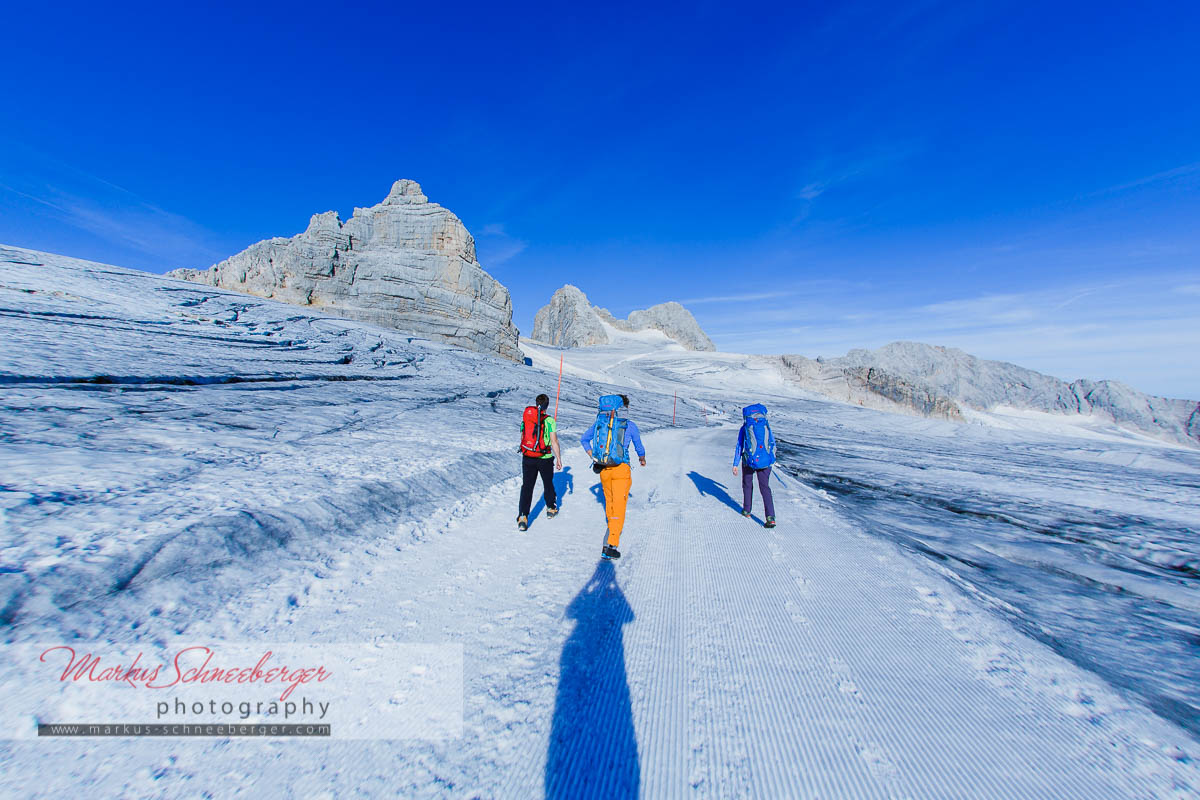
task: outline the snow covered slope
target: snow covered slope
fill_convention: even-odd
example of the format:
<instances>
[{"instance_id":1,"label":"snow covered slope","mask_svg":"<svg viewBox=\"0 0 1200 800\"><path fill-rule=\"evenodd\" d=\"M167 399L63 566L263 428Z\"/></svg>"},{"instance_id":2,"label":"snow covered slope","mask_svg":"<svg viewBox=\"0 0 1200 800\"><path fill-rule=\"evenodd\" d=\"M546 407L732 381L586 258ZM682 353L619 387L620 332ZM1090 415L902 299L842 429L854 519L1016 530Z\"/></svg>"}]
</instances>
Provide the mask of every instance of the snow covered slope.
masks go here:
<instances>
[{"instance_id":1,"label":"snow covered slope","mask_svg":"<svg viewBox=\"0 0 1200 800\"><path fill-rule=\"evenodd\" d=\"M4 641L152 642L169 637L232 641L456 643L464 647L465 727L455 741L45 740L0 742L0 794L89 792L98 796L714 797L1193 798L1200 789L1195 736L1197 598L1195 529L1200 526L1200 456L1113 430L1093 439L886 415L808 395L766 358L695 352L638 333L608 347L565 352L523 344L534 369L355 322L312 316L295 307L127 270L9 248L0 251L0 505ZM597 563L604 522L597 481L577 443L600 392L626 390L649 451L648 467L637 468L620 562ZM536 392L551 392L563 355L561 515L548 520L539 502L528 534L516 533L516 420ZM765 400L782 443L776 491L781 526L770 532L739 515L731 462L737 410L749 400ZM0 661L8 733L31 721L21 689Z\"/></svg>"},{"instance_id":2,"label":"snow covered slope","mask_svg":"<svg viewBox=\"0 0 1200 800\"><path fill-rule=\"evenodd\" d=\"M129 589L187 582L223 570L272 574L283 561L324 559L347 538L365 540L510 476L520 409L554 384L532 370L371 325L305 313L291 306L130 270L7 248L1 251L4 359L0 366L0 386L4 386L4 570L0 572L0 618L9 624L29 620L85 636L111 625ZM163 614L184 623L221 598L215 595ZM569 383L574 403L589 403L599 390ZM582 421L586 411L569 403L560 412L564 419ZM142 599L128 613L141 614Z\"/></svg>"},{"instance_id":3,"label":"snow covered slope","mask_svg":"<svg viewBox=\"0 0 1200 800\"><path fill-rule=\"evenodd\" d=\"M740 406L759 399L767 403L779 438L781 467L837 500L841 514L931 563L1016 626L1147 703L1158 712L1200 734L1200 499L1200 453L1191 448L1171 445L1096 418L1009 411L988 416L984 426L887 414L830 402L792 382L773 357L683 352L680 348L626 339L619 346L565 350L565 371L658 392L677 392L679 424L740 421ZM541 364L552 365L559 351L522 344Z\"/></svg>"}]
</instances>

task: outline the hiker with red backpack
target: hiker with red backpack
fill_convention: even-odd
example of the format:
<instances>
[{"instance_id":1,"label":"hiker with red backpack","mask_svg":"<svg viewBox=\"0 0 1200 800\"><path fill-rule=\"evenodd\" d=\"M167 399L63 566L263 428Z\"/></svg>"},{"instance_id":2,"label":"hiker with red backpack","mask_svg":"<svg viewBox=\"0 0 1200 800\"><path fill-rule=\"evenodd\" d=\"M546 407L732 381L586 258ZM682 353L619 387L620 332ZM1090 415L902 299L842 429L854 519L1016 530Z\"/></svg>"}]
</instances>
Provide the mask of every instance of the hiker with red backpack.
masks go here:
<instances>
[{"instance_id":1,"label":"hiker with red backpack","mask_svg":"<svg viewBox=\"0 0 1200 800\"><path fill-rule=\"evenodd\" d=\"M739 432L733 463L733 475L739 475L739 464L742 471L743 497L742 515L750 518L753 501L753 485L756 477L765 508L766 517L765 528L774 528L776 524L772 493L769 483L771 467L775 460L775 441L766 417L767 409L763 404L752 404L743 409L743 424Z\"/></svg>"},{"instance_id":2,"label":"hiker with red backpack","mask_svg":"<svg viewBox=\"0 0 1200 800\"><path fill-rule=\"evenodd\" d=\"M627 500L632 482L629 449L631 442L635 447L641 466L646 466L645 450L637 427L632 421L617 416L618 411L630 404L626 395L604 395L599 400L599 412L596 420L580 439L581 444L593 459L593 471L599 474L605 501L608 534L601 556L606 559L621 558L617 547L623 527Z\"/></svg>"},{"instance_id":3,"label":"hiker with red backpack","mask_svg":"<svg viewBox=\"0 0 1200 800\"><path fill-rule=\"evenodd\" d=\"M522 418L520 451L522 455L522 484L519 503L518 530L525 531L528 527L528 520L535 483L540 474L543 487L547 518L553 518L558 512L557 496L553 481L553 472L562 467L554 417L546 414L550 398L545 394L539 394L535 399L535 404L525 408Z\"/></svg>"}]
</instances>

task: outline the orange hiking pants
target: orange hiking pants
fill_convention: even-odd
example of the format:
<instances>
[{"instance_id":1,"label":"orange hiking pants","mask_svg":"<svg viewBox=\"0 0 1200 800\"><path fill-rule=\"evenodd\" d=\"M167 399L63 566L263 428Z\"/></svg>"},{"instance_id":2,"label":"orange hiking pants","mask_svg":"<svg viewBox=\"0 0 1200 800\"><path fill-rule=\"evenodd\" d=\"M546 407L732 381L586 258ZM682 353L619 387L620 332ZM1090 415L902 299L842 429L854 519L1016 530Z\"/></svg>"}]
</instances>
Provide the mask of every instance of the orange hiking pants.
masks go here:
<instances>
[{"instance_id":1,"label":"orange hiking pants","mask_svg":"<svg viewBox=\"0 0 1200 800\"><path fill-rule=\"evenodd\" d=\"M625 518L627 498L632 484L631 469L630 465L626 463L601 470L600 477L604 495L608 529L608 544L614 547L618 546Z\"/></svg>"}]
</instances>

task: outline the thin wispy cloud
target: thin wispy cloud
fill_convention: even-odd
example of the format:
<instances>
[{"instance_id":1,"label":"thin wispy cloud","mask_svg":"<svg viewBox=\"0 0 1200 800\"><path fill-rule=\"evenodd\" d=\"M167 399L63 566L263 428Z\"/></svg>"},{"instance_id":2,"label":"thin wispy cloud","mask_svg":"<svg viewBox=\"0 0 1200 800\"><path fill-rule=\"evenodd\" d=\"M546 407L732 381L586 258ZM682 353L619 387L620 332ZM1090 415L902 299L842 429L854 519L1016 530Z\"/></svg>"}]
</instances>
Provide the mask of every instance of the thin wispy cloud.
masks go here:
<instances>
[{"instance_id":1,"label":"thin wispy cloud","mask_svg":"<svg viewBox=\"0 0 1200 800\"><path fill-rule=\"evenodd\" d=\"M797 195L800 199L810 201L816 199L825 191L827 184L822 182L813 182L803 186Z\"/></svg>"},{"instance_id":2,"label":"thin wispy cloud","mask_svg":"<svg viewBox=\"0 0 1200 800\"><path fill-rule=\"evenodd\" d=\"M199 267L207 266L227 254L214 245L217 236L183 216L164 209L108 179L89 173L24 147L21 152L9 154L15 159L22 159L20 164L26 175L15 169L15 163L0 163L4 176L0 183L0 205L33 210L38 217L51 219L117 247L122 252L136 254L155 269L166 269L181 266ZM38 167L39 179L28 177L32 164Z\"/></svg>"},{"instance_id":3,"label":"thin wispy cloud","mask_svg":"<svg viewBox=\"0 0 1200 800\"><path fill-rule=\"evenodd\" d=\"M854 154L824 158L810 164L795 195L800 205L792 221L793 226L805 221L813 214L818 200L837 187L870 177L874 173L889 169L913 156L919 150L914 142L889 142Z\"/></svg>"},{"instance_id":4,"label":"thin wispy cloud","mask_svg":"<svg viewBox=\"0 0 1200 800\"><path fill-rule=\"evenodd\" d=\"M528 242L508 234L505 223L489 223L480 228L476 241L480 263L485 267L502 265L517 256L528 247Z\"/></svg>"},{"instance_id":5,"label":"thin wispy cloud","mask_svg":"<svg viewBox=\"0 0 1200 800\"><path fill-rule=\"evenodd\" d=\"M979 357L1010 362L1067 380L1079 378L1114 379L1154 394L1200 399L1200 384L1194 370L1179 367L1195 363L1200 347L1200 306L1193 298L1200 294L1200 284L1180 283L1178 275L1145 275L1138 279L1017 292L981 294L933 303L900 303L886 288L865 293L858 288L839 297L832 291L758 318L759 326L740 325L734 316L711 321L703 313L700 320L720 348L736 352L795 353L811 357L836 357L856 348L876 348L894 341L908 340L958 348Z\"/></svg>"},{"instance_id":6,"label":"thin wispy cloud","mask_svg":"<svg viewBox=\"0 0 1200 800\"><path fill-rule=\"evenodd\" d=\"M712 303L725 303L748 302L786 297L794 295L795 291L775 291L777 292L735 294L690 298L677 301L684 306Z\"/></svg>"},{"instance_id":7,"label":"thin wispy cloud","mask_svg":"<svg viewBox=\"0 0 1200 800\"><path fill-rule=\"evenodd\" d=\"M1157 184L1170 183L1188 180L1200 180L1200 162L1195 162L1158 172L1127 182L1107 187L1085 195L1087 197L1093 197L1124 192Z\"/></svg>"}]
</instances>

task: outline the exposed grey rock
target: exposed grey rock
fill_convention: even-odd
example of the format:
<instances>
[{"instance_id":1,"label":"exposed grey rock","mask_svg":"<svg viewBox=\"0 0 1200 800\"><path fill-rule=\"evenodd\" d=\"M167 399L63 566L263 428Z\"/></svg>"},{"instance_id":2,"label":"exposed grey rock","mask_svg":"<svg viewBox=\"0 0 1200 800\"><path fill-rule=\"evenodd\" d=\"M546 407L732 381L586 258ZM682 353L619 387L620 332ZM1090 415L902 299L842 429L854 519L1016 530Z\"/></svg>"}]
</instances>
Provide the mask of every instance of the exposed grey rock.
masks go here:
<instances>
[{"instance_id":1,"label":"exposed grey rock","mask_svg":"<svg viewBox=\"0 0 1200 800\"><path fill-rule=\"evenodd\" d=\"M627 320L617 320L607 309L591 306L584 293L569 283L554 293L549 304L538 311L531 336L533 340L561 347L576 347L609 343L609 338L601 322L621 331L632 332L651 329L658 330L688 349L712 351L715 347L691 314L680 303L670 302L631 312Z\"/></svg>"},{"instance_id":2,"label":"exposed grey rock","mask_svg":"<svg viewBox=\"0 0 1200 800\"><path fill-rule=\"evenodd\" d=\"M889 407L926 416L961 419L963 407L987 412L1000 406L1068 414L1100 415L1122 426L1174 442L1200 445L1200 406L1195 401L1171 399L1147 395L1115 381L1076 380L1070 383L1006 362L981 359L956 349L911 342L896 342L875 350L856 349L839 358L810 360L801 356L783 356L781 361L799 383L832 398L874 407Z\"/></svg>"},{"instance_id":3,"label":"exposed grey rock","mask_svg":"<svg viewBox=\"0 0 1200 800\"><path fill-rule=\"evenodd\" d=\"M634 328L627 321L616 319L607 308L603 308L595 307L596 314L606 323L620 330L628 332L633 332Z\"/></svg>"},{"instance_id":4,"label":"exposed grey rock","mask_svg":"<svg viewBox=\"0 0 1200 800\"><path fill-rule=\"evenodd\" d=\"M691 351L715 351L715 346L699 325L691 313L679 303L673 301L656 305L644 310L631 311L627 321L634 330L655 329L661 331Z\"/></svg>"},{"instance_id":5,"label":"exposed grey rock","mask_svg":"<svg viewBox=\"0 0 1200 800\"><path fill-rule=\"evenodd\" d=\"M466 348L519 361L518 332L512 322L512 306L508 290L483 270L476 257L474 240L455 214L426 198L416 181L398 180L382 203L369 208L356 208L350 220L343 222L334 211L313 215L306 231L294 237L264 240L206 270L176 269L169 276L300 305L337 315L432 337Z\"/></svg>"},{"instance_id":6,"label":"exposed grey rock","mask_svg":"<svg viewBox=\"0 0 1200 800\"><path fill-rule=\"evenodd\" d=\"M585 294L575 286L567 284L556 291L548 304L539 310L535 316L532 336L534 340L560 347L570 348L608 343L609 339L597 312L589 303Z\"/></svg>"}]
</instances>

